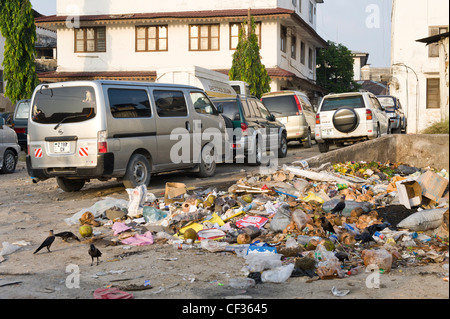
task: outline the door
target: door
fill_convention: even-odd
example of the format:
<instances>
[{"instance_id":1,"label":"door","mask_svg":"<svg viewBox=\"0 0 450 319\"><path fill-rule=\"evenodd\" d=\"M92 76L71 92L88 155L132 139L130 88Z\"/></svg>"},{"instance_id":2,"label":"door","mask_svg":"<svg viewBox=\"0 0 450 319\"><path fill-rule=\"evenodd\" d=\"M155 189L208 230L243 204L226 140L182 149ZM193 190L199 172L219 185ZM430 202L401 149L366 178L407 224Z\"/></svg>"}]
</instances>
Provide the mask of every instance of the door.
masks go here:
<instances>
[{"instance_id":1,"label":"door","mask_svg":"<svg viewBox=\"0 0 450 319\"><path fill-rule=\"evenodd\" d=\"M182 89L173 88L158 88L152 90L152 96L156 110L156 124L158 156L155 162L158 167L156 169L161 171L176 168L182 168L192 166L192 142L193 122L188 107L186 96Z\"/></svg>"},{"instance_id":2,"label":"door","mask_svg":"<svg viewBox=\"0 0 450 319\"><path fill-rule=\"evenodd\" d=\"M306 96L302 95L298 99L301 100L303 112L305 116L307 123L311 130L312 136L314 136L314 133L316 120L315 115L316 117L316 113L310 101Z\"/></svg>"},{"instance_id":3,"label":"door","mask_svg":"<svg viewBox=\"0 0 450 319\"><path fill-rule=\"evenodd\" d=\"M225 122L214 105L202 91L198 91L190 90L190 101L192 104L194 111L192 115L193 121L193 148L194 160L199 161L200 159L195 155L199 155L204 145L211 143L214 145L215 162L221 162L225 160L226 152L230 146L225 144L226 139L225 134L226 127Z\"/></svg>"}]
</instances>

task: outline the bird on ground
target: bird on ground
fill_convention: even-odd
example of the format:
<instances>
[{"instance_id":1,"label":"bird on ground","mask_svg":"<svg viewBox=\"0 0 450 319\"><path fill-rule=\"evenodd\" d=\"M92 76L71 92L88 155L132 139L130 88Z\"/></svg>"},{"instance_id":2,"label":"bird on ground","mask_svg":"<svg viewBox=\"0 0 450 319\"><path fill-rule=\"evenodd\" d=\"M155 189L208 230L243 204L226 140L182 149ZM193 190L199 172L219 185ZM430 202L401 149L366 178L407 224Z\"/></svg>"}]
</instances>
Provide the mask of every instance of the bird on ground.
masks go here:
<instances>
[{"instance_id":1,"label":"bird on ground","mask_svg":"<svg viewBox=\"0 0 450 319\"><path fill-rule=\"evenodd\" d=\"M41 250L42 248L46 247L49 253L50 251L51 253L50 248L55 239L55 237L53 233L53 230L50 230L49 233L49 235L40 246L36 250L33 254L35 254Z\"/></svg>"},{"instance_id":2,"label":"bird on ground","mask_svg":"<svg viewBox=\"0 0 450 319\"><path fill-rule=\"evenodd\" d=\"M97 266L99 263L99 257L103 256L99 249L98 249L93 245L95 244L91 244L88 252L92 259L91 266L93 265L94 259L95 258L97 258Z\"/></svg>"},{"instance_id":3,"label":"bird on ground","mask_svg":"<svg viewBox=\"0 0 450 319\"><path fill-rule=\"evenodd\" d=\"M320 217L322 227L324 231L332 233L335 233L335 231L332 225L328 219L326 217L322 216L323 217Z\"/></svg>"},{"instance_id":4,"label":"bird on ground","mask_svg":"<svg viewBox=\"0 0 450 319\"><path fill-rule=\"evenodd\" d=\"M54 237L60 237L63 241L67 242L70 239L77 240L75 241L80 241L78 237L76 235L69 231L64 231L66 232L62 232L54 235L56 236Z\"/></svg>"},{"instance_id":5,"label":"bird on ground","mask_svg":"<svg viewBox=\"0 0 450 319\"><path fill-rule=\"evenodd\" d=\"M345 265L345 260L349 261L349 255L347 253L343 252L339 252L341 251L337 252L336 251L335 256L336 258Z\"/></svg>"},{"instance_id":6,"label":"bird on ground","mask_svg":"<svg viewBox=\"0 0 450 319\"><path fill-rule=\"evenodd\" d=\"M342 215L342 211L344 210L346 206L345 201L345 197L344 195L341 199L331 211L332 213L337 214L340 216Z\"/></svg>"}]
</instances>

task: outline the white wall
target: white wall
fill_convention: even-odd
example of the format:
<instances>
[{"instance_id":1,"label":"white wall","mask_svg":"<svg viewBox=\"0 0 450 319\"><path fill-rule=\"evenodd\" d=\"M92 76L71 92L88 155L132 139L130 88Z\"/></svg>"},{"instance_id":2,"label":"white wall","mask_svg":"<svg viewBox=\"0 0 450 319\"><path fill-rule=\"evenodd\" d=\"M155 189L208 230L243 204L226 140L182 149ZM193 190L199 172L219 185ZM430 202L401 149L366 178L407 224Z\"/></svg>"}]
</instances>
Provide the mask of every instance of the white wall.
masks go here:
<instances>
[{"instance_id":1,"label":"white wall","mask_svg":"<svg viewBox=\"0 0 450 319\"><path fill-rule=\"evenodd\" d=\"M400 99L408 117L408 133L416 133L426 128L429 124L440 120L440 109L426 109L427 94L426 89L426 79L430 77L439 77L439 58L428 58L428 48L424 43L416 42L417 39L428 37L428 26L449 25L449 2L445 0L393 0L392 31L391 66L393 70L393 82L390 87L391 93ZM404 63L407 67L394 65ZM414 71L417 75L417 82Z\"/></svg>"}]
</instances>

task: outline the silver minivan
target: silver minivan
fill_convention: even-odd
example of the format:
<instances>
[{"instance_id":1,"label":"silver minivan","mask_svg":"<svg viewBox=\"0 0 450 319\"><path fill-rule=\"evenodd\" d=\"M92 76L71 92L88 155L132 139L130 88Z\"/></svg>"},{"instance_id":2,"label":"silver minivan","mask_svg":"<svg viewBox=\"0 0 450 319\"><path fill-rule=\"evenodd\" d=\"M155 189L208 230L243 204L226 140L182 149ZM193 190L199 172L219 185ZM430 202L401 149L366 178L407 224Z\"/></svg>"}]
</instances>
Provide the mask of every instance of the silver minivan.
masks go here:
<instances>
[{"instance_id":1,"label":"silver minivan","mask_svg":"<svg viewBox=\"0 0 450 319\"><path fill-rule=\"evenodd\" d=\"M114 178L122 182L126 188L133 188L143 184L148 185L152 174L183 169L196 169L200 177L209 177L215 174L217 160L216 149L223 140L225 124L218 111L202 89L185 85L114 81L75 81L39 85L32 96L30 115L28 122L28 149L27 164L28 172L34 183L51 178L56 178L59 187L67 192L79 191L91 178L105 181Z\"/></svg>"},{"instance_id":2,"label":"silver minivan","mask_svg":"<svg viewBox=\"0 0 450 319\"><path fill-rule=\"evenodd\" d=\"M276 116L277 120L284 124L287 130L287 141L299 141L306 148L310 148L312 145L312 140L314 139L315 121L316 110L304 92L296 91L284 90L286 91L272 92L264 94L261 99L268 110Z\"/></svg>"}]
</instances>

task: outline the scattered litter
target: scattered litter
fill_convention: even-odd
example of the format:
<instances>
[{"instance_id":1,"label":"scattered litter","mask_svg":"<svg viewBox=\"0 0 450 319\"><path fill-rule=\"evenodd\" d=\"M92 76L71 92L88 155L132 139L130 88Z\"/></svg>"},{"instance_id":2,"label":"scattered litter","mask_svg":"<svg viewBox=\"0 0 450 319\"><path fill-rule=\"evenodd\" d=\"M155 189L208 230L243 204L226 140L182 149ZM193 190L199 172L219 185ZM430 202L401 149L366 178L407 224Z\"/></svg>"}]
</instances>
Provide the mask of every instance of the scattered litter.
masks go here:
<instances>
[{"instance_id":1,"label":"scattered litter","mask_svg":"<svg viewBox=\"0 0 450 319\"><path fill-rule=\"evenodd\" d=\"M350 290L339 290L333 286L331 290L332 294L337 297L343 297L350 293Z\"/></svg>"}]
</instances>

